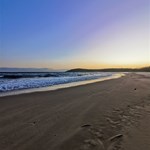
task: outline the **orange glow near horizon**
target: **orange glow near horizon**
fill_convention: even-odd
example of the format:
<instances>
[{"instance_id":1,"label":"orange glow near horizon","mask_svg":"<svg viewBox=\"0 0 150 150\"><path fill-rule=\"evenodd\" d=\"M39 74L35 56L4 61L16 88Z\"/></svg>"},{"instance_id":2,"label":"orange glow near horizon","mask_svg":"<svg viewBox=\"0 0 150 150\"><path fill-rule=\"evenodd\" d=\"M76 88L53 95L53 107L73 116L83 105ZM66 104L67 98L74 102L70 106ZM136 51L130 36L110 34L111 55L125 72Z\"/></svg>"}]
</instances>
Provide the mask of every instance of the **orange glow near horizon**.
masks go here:
<instances>
[{"instance_id":1,"label":"orange glow near horizon","mask_svg":"<svg viewBox=\"0 0 150 150\"><path fill-rule=\"evenodd\" d=\"M149 62L137 63L131 63L133 64L127 63L112 63L114 62L110 63L92 61L90 60L91 61L82 60L82 61L77 59L76 61L74 60L71 61L71 64L69 59L69 61L64 63L62 59L62 61L49 62L49 61L33 63L31 64L30 62L26 62L26 64L20 63L20 65L13 65L8 67L12 67L12 68L17 66L19 68L44 68L55 69L57 70L62 69L67 70L76 68L93 69L97 69L114 68L139 68L146 67L150 66L150 63ZM6 65L5 67L7 67ZM51 67L52 66L54 67Z\"/></svg>"}]
</instances>

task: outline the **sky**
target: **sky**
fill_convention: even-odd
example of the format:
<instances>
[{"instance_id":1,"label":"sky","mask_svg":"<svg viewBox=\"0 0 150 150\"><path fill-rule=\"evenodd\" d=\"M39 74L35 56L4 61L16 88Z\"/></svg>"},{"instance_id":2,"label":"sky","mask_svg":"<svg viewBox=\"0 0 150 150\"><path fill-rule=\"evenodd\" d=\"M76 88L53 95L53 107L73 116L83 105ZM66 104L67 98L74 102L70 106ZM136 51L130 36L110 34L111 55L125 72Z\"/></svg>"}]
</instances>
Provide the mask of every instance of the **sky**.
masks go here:
<instances>
[{"instance_id":1,"label":"sky","mask_svg":"<svg viewBox=\"0 0 150 150\"><path fill-rule=\"evenodd\" d=\"M146 66L150 65L150 0L0 0L0 67L43 68L63 69L80 68L90 68L95 69L102 68L129 67L133 68Z\"/></svg>"}]
</instances>

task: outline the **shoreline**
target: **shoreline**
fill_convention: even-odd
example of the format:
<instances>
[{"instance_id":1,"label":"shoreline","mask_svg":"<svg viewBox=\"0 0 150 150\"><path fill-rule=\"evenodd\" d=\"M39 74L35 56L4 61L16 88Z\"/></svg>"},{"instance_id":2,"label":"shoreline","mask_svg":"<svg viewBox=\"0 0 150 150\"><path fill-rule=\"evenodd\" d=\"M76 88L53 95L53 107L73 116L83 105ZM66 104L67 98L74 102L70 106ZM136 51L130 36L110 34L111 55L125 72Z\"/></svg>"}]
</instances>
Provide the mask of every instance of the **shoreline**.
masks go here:
<instances>
[{"instance_id":1,"label":"shoreline","mask_svg":"<svg viewBox=\"0 0 150 150\"><path fill-rule=\"evenodd\" d=\"M7 149L16 150L45 150L49 149L54 150L112 150L115 148L117 150L142 150L140 149L149 150L150 148L150 121L148 120L150 116L150 93L149 89L150 85L150 76L132 73L123 77L112 80L106 80L106 81L89 84L52 91L39 92L24 94L2 97L0 97L0 149L7 150Z\"/></svg>"},{"instance_id":2,"label":"shoreline","mask_svg":"<svg viewBox=\"0 0 150 150\"><path fill-rule=\"evenodd\" d=\"M110 76L103 77L96 79L87 80L81 81L73 82L62 84L55 85L51 86L36 88L23 89L19 90L10 91L4 92L0 92L0 97L10 96L24 94L31 93L40 92L49 91L53 91L55 90L67 88L74 87L82 85L84 85L93 83L100 82L113 79L119 78L125 76L125 73L117 73L115 74L114 74Z\"/></svg>"}]
</instances>

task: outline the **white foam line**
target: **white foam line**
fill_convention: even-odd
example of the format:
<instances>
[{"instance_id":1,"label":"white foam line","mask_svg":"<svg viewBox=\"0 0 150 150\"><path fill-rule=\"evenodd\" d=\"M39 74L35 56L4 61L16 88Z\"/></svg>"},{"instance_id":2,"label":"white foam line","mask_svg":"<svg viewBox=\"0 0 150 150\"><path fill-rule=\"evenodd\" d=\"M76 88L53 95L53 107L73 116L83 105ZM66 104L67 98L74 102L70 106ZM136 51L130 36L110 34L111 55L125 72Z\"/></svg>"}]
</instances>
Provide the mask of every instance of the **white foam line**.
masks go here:
<instances>
[{"instance_id":1,"label":"white foam line","mask_svg":"<svg viewBox=\"0 0 150 150\"><path fill-rule=\"evenodd\" d=\"M38 88L27 89L12 91L4 92L0 93L0 97L2 97L16 95L24 94L29 93L39 92L46 91L52 91L56 90L61 89L72 87L81 86L79 85L84 85L97 82L108 80L120 78L120 77L125 76L125 73L117 73L115 74L111 75L113 76L109 76L97 79L82 81L68 83L51 86Z\"/></svg>"}]
</instances>

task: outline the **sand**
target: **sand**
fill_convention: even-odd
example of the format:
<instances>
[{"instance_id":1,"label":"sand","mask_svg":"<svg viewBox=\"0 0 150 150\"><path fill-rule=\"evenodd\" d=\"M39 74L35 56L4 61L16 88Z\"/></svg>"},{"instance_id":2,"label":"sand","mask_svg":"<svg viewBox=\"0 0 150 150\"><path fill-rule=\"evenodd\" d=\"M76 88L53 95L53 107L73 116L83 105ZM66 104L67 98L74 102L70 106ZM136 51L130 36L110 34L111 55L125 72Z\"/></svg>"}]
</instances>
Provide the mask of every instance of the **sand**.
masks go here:
<instances>
[{"instance_id":1,"label":"sand","mask_svg":"<svg viewBox=\"0 0 150 150\"><path fill-rule=\"evenodd\" d=\"M52 91L40 92L10 96L0 97L0 150L150 150L150 77L145 74L140 74L130 73L123 77L115 79L69 88Z\"/></svg>"}]
</instances>

